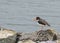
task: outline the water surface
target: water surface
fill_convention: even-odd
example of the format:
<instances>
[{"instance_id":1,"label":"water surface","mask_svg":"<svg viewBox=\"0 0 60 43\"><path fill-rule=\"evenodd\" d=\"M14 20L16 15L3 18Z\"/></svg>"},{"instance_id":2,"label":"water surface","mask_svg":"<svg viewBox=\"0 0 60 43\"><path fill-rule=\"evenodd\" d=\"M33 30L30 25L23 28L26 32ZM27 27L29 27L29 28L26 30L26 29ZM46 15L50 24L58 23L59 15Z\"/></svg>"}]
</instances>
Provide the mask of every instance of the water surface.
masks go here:
<instances>
[{"instance_id":1,"label":"water surface","mask_svg":"<svg viewBox=\"0 0 60 43\"><path fill-rule=\"evenodd\" d=\"M10 29L21 32L30 32L35 31L40 29L39 25L35 22L31 19L35 17L38 16L44 19L50 23L53 29L57 30L59 33L60 29L60 0L0 0L0 26Z\"/></svg>"}]
</instances>

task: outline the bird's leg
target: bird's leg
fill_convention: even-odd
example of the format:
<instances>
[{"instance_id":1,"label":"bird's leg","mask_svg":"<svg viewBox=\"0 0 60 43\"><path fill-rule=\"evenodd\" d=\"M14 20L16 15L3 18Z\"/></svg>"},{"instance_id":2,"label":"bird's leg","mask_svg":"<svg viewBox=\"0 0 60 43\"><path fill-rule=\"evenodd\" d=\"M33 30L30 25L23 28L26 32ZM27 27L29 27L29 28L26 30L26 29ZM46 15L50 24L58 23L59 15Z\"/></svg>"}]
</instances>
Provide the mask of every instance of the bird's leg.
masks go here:
<instances>
[{"instance_id":1,"label":"bird's leg","mask_svg":"<svg viewBox=\"0 0 60 43\"><path fill-rule=\"evenodd\" d=\"M40 27L40 30L43 30L44 26L43 28L43 25L38 26Z\"/></svg>"},{"instance_id":2,"label":"bird's leg","mask_svg":"<svg viewBox=\"0 0 60 43\"><path fill-rule=\"evenodd\" d=\"M41 30L44 30L45 29L45 25L42 25L41 28Z\"/></svg>"},{"instance_id":3,"label":"bird's leg","mask_svg":"<svg viewBox=\"0 0 60 43\"><path fill-rule=\"evenodd\" d=\"M41 29L38 30L42 30L43 27L39 24L39 28Z\"/></svg>"},{"instance_id":4,"label":"bird's leg","mask_svg":"<svg viewBox=\"0 0 60 43\"><path fill-rule=\"evenodd\" d=\"M44 30L45 25L39 25L40 29L40 30Z\"/></svg>"},{"instance_id":5,"label":"bird's leg","mask_svg":"<svg viewBox=\"0 0 60 43\"><path fill-rule=\"evenodd\" d=\"M44 28L43 24L41 27L42 31Z\"/></svg>"}]
</instances>

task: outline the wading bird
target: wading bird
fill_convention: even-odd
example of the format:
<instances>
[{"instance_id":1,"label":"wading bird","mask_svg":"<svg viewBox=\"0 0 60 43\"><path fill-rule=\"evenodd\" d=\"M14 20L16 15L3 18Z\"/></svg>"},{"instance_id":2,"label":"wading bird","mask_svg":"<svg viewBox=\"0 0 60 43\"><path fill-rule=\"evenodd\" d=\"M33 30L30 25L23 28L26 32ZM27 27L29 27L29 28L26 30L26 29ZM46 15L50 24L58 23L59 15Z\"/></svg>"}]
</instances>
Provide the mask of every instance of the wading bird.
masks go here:
<instances>
[{"instance_id":1,"label":"wading bird","mask_svg":"<svg viewBox=\"0 0 60 43\"><path fill-rule=\"evenodd\" d=\"M46 21L43 19L39 17L35 17L33 20L38 22L38 23L42 25L42 29L44 25L45 27L46 25L49 26L51 25Z\"/></svg>"}]
</instances>

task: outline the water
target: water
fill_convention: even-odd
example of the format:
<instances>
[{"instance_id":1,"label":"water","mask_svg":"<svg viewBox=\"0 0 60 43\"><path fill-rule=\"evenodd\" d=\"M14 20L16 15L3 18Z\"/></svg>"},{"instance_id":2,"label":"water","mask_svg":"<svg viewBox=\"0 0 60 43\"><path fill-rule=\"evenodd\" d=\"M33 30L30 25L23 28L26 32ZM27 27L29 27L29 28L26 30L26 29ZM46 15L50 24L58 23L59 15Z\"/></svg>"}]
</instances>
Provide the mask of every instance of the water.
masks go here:
<instances>
[{"instance_id":1,"label":"water","mask_svg":"<svg viewBox=\"0 0 60 43\"><path fill-rule=\"evenodd\" d=\"M35 31L40 29L39 25L35 22L31 19L35 17L38 16L44 19L50 23L53 29L57 30L59 33L60 29L60 0L0 0L0 26L10 29L21 32L30 32Z\"/></svg>"}]
</instances>

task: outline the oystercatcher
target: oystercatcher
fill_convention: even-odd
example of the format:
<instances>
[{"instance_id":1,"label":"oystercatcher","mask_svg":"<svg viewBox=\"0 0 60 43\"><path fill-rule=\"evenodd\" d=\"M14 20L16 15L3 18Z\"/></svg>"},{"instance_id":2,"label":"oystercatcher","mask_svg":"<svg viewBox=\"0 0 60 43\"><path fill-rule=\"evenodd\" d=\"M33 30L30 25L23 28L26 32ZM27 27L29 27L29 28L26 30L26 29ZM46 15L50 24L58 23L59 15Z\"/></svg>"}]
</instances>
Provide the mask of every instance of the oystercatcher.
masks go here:
<instances>
[{"instance_id":1,"label":"oystercatcher","mask_svg":"<svg viewBox=\"0 0 60 43\"><path fill-rule=\"evenodd\" d=\"M42 27L47 25L48 26L50 26L50 24L46 21L43 19L39 17L37 17L33 19L35 20L33 21L37 21L39 24L44 25L41 27L44 28Z\"/></svg>"}]
</instances>

